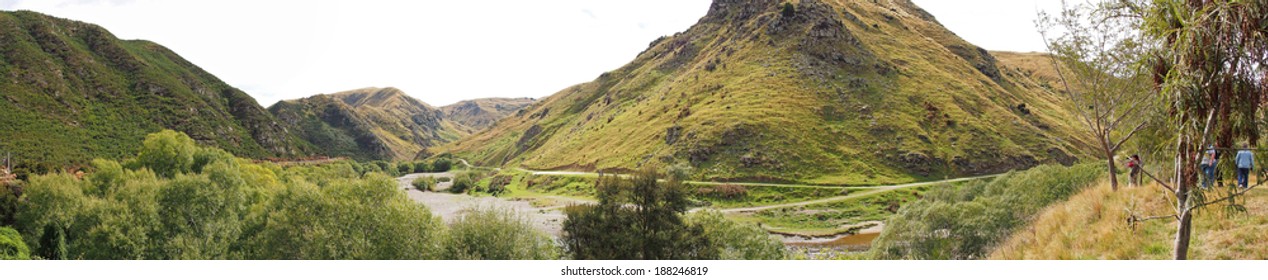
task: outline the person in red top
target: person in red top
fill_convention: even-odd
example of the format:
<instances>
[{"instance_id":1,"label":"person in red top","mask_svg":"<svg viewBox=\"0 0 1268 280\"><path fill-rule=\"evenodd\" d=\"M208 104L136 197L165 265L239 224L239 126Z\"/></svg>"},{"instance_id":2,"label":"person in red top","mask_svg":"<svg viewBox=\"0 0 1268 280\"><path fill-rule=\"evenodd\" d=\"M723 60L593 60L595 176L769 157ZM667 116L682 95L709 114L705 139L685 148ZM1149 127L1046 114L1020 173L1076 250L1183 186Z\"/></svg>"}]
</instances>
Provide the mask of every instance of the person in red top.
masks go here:
<instances>
[{"instance_id":1,"label":"person in red top","mask_svg":"<svg viewBox=\"0 0 1268 280\"><path fill-rule=\"evenodd\" d=\"M1127 163L1127 167L1129 168L1129 186L1139 186L1141 183L1141 179L1140 175L1142 170L1141 161L1138 155L1132 155Z\"/></svg>"}]
</instances>

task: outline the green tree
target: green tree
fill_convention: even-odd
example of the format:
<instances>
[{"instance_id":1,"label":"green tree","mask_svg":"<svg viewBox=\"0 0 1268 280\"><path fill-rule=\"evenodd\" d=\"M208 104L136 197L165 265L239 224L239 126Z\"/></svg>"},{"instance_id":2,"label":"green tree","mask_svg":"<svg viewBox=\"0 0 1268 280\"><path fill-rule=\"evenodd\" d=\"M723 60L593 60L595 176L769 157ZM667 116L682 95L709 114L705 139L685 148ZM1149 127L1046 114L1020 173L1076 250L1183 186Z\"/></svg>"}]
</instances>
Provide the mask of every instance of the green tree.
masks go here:
<instances>
[{"instance_id":1,"label":"green tree","mask_svg":"<svg viewBox=\"0 0 1268 280\"><path fill-rule=\"evenodd\" d=\"M75 258L70 254L67 240L73 240L74 236L67 236L79 232L74 229L80 215L88 201L83 192L81 182L70 175L58 173L31 177L24 191L25 202L20 206L17 217L18 228L34 254L46 259L66 259Z\"/></svg>"},{"instance_id":2,"label":"green tree","mask_svg":"<svg viewBox=\"0 0 1268 280\"><path fill-rule=\"evenodd\" d=\"M1151 114L1147 111L1157 106L1149 80L1148 70L1143 63L1147 56L1147 46L1141 41L1136 19L1118 16L1105 5L1080 4L1068 5L1064 2L1060 14L1056 16L1041 12L1037 21L1038 28L1046 41L1054 67L1062 84L1062 90L1057 91L1065 95L1069 110L1074 112L1080 122L1096 140L1094 145L1106 163L1112 189L1118 190L1116 154L1132 137L1145 128Z\"/></svg>"},{"instance_id":3,"label":"green tree","mask_svg":"<svg viewBox=\"0 0 1268 280\"><path fill-rule=\"evenodd\" d=\"M480 209L466 209L464 215L450 225L449 241L446 247L445 259L464 260L511 260L522 259L547 260L559 258L559 249L549 235L534 228L531 221L527 218L510 210L490 208Z\"/></svg>"},{"instance_id":4,"label":"green tree","mask_svg":"<svg viewBox=\"0 0 1268 280\"><path fill-rule=\"evenodd\" d=\"M644 170L627 179L614 176L601 176L596 185L599 201L598 205L572 206L566 209L567 218L563 225L564 234L563 242L571 255L576 259L717 259L720 251L711 245L701 226L684 224L681 214L686 211L687 202L681 182L672 179L660 182L661 176L653 170Z\"/></svg>"},{"instance_id":5,"label":"green tree","mask_svg":"<svg viewBox=\"0 0 1268 280\"><path fill-rule=\"evenodd\" d=\"M21 236L15 229L8 227L0 227L0 260L25 260L30 259L30 250L23 241Z\"/></svg>"},{"instance_id":6,"label":"green tree","mask_svg":"<svg viewBox=\"0 0 1268 280\"><path fill-rule=\"evenodd\" d=\"M198 147L192 139L183 133L170 130L164 130L146 136L140 152L135 160L135 165L153 170L162 177L170 178L180 173L187 173L191 171L194 164L194 155L198 151Z\"/></svg>"},{"instance_id":7,"label":"green tree","mask_svg":"<svg viewBox=\"0 0 1268 280\"><path fill-rule=\"evenodd\" d=\"M765 230L755 225L731 220L724 217L719 211L704 210L686 215L685 224L702 227L704 235L713 245L718 247L720 251L719 258L729 260L776 260L783 259L785 255L785 246L779 239L771 235Z\"/></svg>"},{"instance_id":8,"label":"green tree","mask_svg":"<svg viewBox=\"0 0 1268 280\"><path fill-rule=\"evenodd\" d=\"M1178 221L1172 255L1177 259L1187 259L1192 230L1192 219L1197 210L1214 203L1227 202L1229 208L1240 210L1245 208L1237 204L1237 198L1250 190L1230 190L1221 198L1209 198L1204 190L1194 187L1198 177L1196 155L1208 145L1231 148L1239 138L1258 144L1264 121L1260 110L1268 93L1268 82L1263 73L1268 66L1268 50L1268 6L1261 1L1220 0L1184 1L1178 0L1119 0L1115 6L1122 15L1142 18L1141 29L1157 48L1153 68L1154 83L1166 105L1168 127L1174 139L1167 144L1172 149L1175 163L1168 182L1159 182L1175 196L1175 214L1160 216Z\"/></svg>"}]
</instances>

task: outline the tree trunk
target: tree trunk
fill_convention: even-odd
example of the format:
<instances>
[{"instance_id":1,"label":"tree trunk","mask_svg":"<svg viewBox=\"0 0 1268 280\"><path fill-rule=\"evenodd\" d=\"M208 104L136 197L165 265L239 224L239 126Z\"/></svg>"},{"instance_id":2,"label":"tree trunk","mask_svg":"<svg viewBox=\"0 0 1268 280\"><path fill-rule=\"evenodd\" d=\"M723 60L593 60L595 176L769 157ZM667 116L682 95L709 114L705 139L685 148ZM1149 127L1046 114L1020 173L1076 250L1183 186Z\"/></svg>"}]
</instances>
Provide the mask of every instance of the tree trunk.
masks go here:
<instances>
[{"instance_id":1,"label":"tree trunk","mask_svg":"<svg viewBox=\"0 0 1268 280\"><path fill-rule=\"evenodd\" d=\"M1173 254L1175 260L1188 260L1188 251L1190 243L1192 228L1191 226L1192 222L1192 218L1191 211L1182 211L1179 217L1179 222L1177 228L1177 232ZM1184 207L1188 207L1187 203L1181 203Z\"/></svg>"},{"instance_id":2,"label":"tree trunk","mask_svg":"<svg viewBox=\"0 0 1268 280\"><path fill-rule=\"evenodd\" d=\"M1119 184L1116 173L1117 169L1115 160L1112 152L1107 149L1106 152L1108 172L1112 190L1117 192Z\"/></svg>"}]
</instances>

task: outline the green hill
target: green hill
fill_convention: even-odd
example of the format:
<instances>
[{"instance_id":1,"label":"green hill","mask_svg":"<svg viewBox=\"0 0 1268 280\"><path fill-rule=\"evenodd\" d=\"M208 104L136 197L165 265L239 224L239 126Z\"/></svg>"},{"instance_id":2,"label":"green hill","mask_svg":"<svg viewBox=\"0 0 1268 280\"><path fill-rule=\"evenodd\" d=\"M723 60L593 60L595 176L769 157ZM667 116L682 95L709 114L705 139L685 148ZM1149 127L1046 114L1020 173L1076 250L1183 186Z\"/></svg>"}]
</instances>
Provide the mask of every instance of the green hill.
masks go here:
<instances>
[{"instance_id":1,"label":"green hill","mask_svg":"<svg viewBox=\"0 0 1268 280\"><path fill-rule=\"evenodd\" d=\"M517 112L525 107L532 104L535 100L531 98L484 98L478 99L461 101L441 108L446 118L463 126L463 130L468 134L475 133L493 126L499 120Z\"/></svg>"},{"instance_id":2,"label":"green hill","mask_svg":"<svg viewBox=\"0 0 1268 280\"><path fill-rule=\"evenodd\" d=\"M469 134L466 127L445 119L444 111L417 100L394 88L367 88L324 95L318 95L302 99L282 101L270 107L270 111L289 127L292 132L317 147L326 155L351 157L364 160L377 159L412 159L423 149L452 141Z\"/></svg>"},{"instance_id":3,"label":"green hill","mask_svg":"<svg viewBox=\"0 0 1268 280\"><path fill-rule=\"evenodd\" d=\"M172 51L152 42L135 40L120 40L100 26L24 11L0 13L0 87L0 152L12 152L20 172L41 172L84 163L95 157L120 158L136 151L145 135L167 128L184 132L201 144L215 146L245 157L268 157L307 154L308 146L290 134L250 96L230 86L182 58Z\"/></svg>"},{"instance_id":4,"label":"green hill","mask_svg":"<svg viewBox=\"0 0 1268 280\"><path fill-rule=\"evenodd\" d=\"M1025 54L991 53L959 38L910 1L770 0L747 1L716 0L702 20L686 31L654 41L628 65L603 74L593 81L570 87L532 105L483 132L435 151L450 151L477 164L515 166L532 169L627 170L650 164L690 164L700 179L789 181L820 184L869 184L906 182L934 178L993 173L1050 162L1071 163L1084 154L1076 143L1088 138L1076 128L1046 79Z\"/></svg>"}]
</instances>

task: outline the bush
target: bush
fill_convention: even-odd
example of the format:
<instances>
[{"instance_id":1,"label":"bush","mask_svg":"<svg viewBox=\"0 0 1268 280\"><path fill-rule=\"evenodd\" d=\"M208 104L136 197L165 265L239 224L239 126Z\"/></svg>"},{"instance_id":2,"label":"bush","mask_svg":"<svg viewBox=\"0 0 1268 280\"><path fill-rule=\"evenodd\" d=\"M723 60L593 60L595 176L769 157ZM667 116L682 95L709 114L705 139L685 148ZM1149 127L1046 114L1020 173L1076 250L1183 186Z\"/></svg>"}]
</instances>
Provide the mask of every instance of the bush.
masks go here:
<instances>
[{"instance_id":1,"label":"bush","mask_svg":"<svg viewBox=\"0 0 1268 280\"><path fill-rule=\"evenodd\" d=\"M485 191L477 183L484 178L487 174L480 171L470 170L455 173L452 180L452 184L449 190L453 193L465 193L473 191Z\"/></svg>"},{"instance_id":2,"label":"bush","mask_svg":"<svg viewBox=\"0 0 1268 280\"><path fill-rule=\"evenodd\" d=\"M426 192L435 190L436 182L434 178L426 176L422 176L424 177L419 177L413 180L411 183L417 190Z\"/></svg>"},{"instance_id":3,"label":"bush","mask_svg":"<svg viewBox=\"0 0 1268 280\"><path fill-rule=\"evenodd\" d=\"M444 183L451 182L453 179L449 177L439 177L437 180L437 182Z\"/></svg>"},{"instance_id":4,"label":"bush","mask_svg":"<svg viewBox=\"0 0 1268 280\"><path fill-rule=\"evenodd\" d=\"M444 158L437 158L432 164L431 170L434 172L449 172L452 168L452 163L450 159Z\"/></svg>"},{"instance_id":5,"label":"bush","mask_svg":"<svg viewBox=\"0 0 1268 280\"><path fill-rule=\"evenodd\" d=\"M413 171L418 173L435 172L432 168L431 164L427 162L423 161L413 162Z\"/></svg>"},{"instance_id":6,"label":"bush","mask_svg":"<svg viewBox=\"0 0 1268 280\"><path fill-rule=\"evenodd\" d=\"M397 176L409 174L415 172L414 167L414 165L407 162L402 162L397 165L397 169L398 174Z\"/></svg>"},{"instance_id":7,"label":"bush","mask_svg":"<svg viewBox=\"0 0 1268 280\"><path fill-rule=\"evenodd\" d=\"M198 147L192 139L183 133L170 130L163 131L146 136L139 153L132 166L148 168L163 177L170 178L179 173L187 173L191 171L194 163L194 155L198 151Z\"/></svg>"},{"instance_id":8,"label":"bush","mask_svg":"<svg viewBox=\"0 0 1268 280\"><path fill-rule=\"evenodd\" d=\"M151 170L151 163L184 157L150 157L124 166L109 160L93 161L95 172L81 179L61 173L32 176L25 184L22 207L18 208L15 224L32 257L47 259L428 259L443 256L445 228L441 220L400 192L398 181L377 172L362 177L348 162L283 168L273 164L253 164L237 159L223 159L218 151L196 146L190 157L190 170L171 169L171 178ZM159 133L146 138L161 142L188 137ZM172 150L169 142L143 148L144 152Z\"/></svg>"},{"instance_id":9,"label":"bush","mask_svg":"<svg viewBox=\"0 0 1268 280\"><path fill-rule=\"evenodd\" d=\"M1049 204L1063 200L1099 179L1104 172L1096 164L1085 164L1072 167L1050 166L1040 166L1027 171L1014 172L989 180L976 181L954 188L938 188L926 193L924 198L904 207L886 223L886 229L874 242L870 253L879 259L973 259L982 257L999 242L1011 235L1012 231L1024 225L1035 215Z\"/></svg>"},{"instance_id":10,"label":"bush","mask_svg":"<svg viewBox=\"0 0 1268 280\"><path fill-rule=\"evenodd\" d=\"M796 11L794 4L790 2L784 2L781 9L781 15L784 17L791 17L795 15Z\"/></svg>"},{"instance_id":11,"label":"bush","mask_svg":"<svg viewBox=\"0 0 1268 280\"><path fill-rule=\"evenodd\" d=\"M747 188L741 185L733 184L724 184L712 187L702 187L697 190L697 195L722 199L741 199L746 197L748 193Z\"/></svg>"},{"instance_id":12,"label":"bush","mask_svg":"<svg viewBox=\"0 0 1268 280\"><path fill-rule=\"evenodd\" d=\"M6 227L0 227L0 260L26 260L30 259L30 251L26 244L24 243L20 234L12 228Z\"/></svg>"},{"instance_id":13,"label":"bush","mask_svg":"<svg viewBox=\"0 0 1268 280\"><path fill-rule=\"evenodd\" d=\"M13 226L16 222L16 215L19 208L19 199L18 194L14 192L19 189L17 185L8 185L0 182L0 226Z\"/></svg>"},{"instance_id":14,"label":"bush","mask_svg":"<svg viewBox=\"0 0 1268 280\"><path fill-rule=\"evenodd\" d=\"M498 209L467 209L465 214L450 225L450 237L446 249L445 258L453 260L544 260L559 259L559 250L549 235L534 228L530 220L510 210Z\"/></svg>"},{"instance_id":15,"label":"bush","mask_svg":"<svg viewBox=\"0 0 1268 280\"><path fill-rule=\"evenodd\" d=\"M779 239L771 235L765 230L756 225L729 220L724 217L719 211L705 210L686 215L685 220L688 225L697 226L703 229L704 235L712 245L717 247L719 251L719 258L726 260L776 260L783 259L785 254L785 246Z\"/></svg>"}]
</instances>

